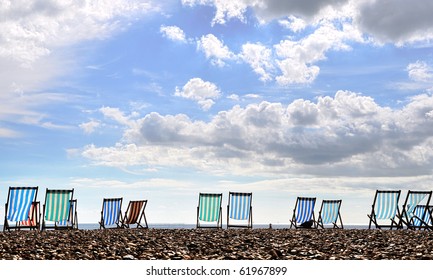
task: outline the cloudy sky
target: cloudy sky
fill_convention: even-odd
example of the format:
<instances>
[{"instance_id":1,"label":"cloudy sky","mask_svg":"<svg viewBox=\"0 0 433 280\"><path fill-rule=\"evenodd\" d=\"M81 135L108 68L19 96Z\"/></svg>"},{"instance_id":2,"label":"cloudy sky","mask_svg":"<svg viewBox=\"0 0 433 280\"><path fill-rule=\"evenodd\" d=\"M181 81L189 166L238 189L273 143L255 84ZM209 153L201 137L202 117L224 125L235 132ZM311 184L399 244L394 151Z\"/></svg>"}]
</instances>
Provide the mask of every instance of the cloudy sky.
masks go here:
<instances>
[{"instance_id":1,"label":"cloudy sky","mask_svg":"<svg viewBox=\"0 0 433 280\"><path fill-rule=\"evenodd\" d=\"M343 199L342 216L345 224L367 224L375 189L399 189L428 190L433 188L433 19L433 2L428 0L301 0L200 0L134 1L0 0L0 203L0 213L4 213L8 186L40 186L39 199L44 200L46 188L74 188L78 200L79 222L97 223L104 197L123 197L125 201L133 199L148 199L147 217L150 223L195 223L198 192L223 192L223 217L229 191L253 192L253 218L255 223L288 223L297 196L316 196L320 207L321 199Z\"/></svg>"}]
</instances>

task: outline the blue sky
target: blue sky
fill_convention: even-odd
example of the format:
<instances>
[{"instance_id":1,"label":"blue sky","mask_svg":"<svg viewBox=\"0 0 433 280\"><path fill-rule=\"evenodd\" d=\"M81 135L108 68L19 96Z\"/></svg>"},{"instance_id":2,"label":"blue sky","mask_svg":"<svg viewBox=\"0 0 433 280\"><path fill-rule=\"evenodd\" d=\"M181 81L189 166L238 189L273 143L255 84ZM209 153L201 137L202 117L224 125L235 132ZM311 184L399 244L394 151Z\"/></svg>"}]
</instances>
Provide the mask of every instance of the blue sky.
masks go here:
<instances>
[{"instance_id":1,"label":"blue sky","mask_svg":"<svg viewBox=\"0 0 433 280\"><path fill-rule=\"evenodd\" d=\"M0 8L0 133L1 172L0 214L4 212L8 186L40 186L39 199L43 201L46 188L75 188L80 222L95 223L99 220L103 197L123 197L125 201L133 199L149 199L147 214L150 223L194 223L199 192L223 192L223 215L229 191L253 192L253 218L256 223L288 223L297 196L315 196L318 200L317 213L322 199L343 199L342 216L345 224L366 224L375 189L401 189L404 197L407 190L430 190L433 170L433 21L429 13L433 4L426 0L370 1L331 0L323 1L234 0L132 1L50 1L23 0L5 2Z\"/></svg>"}]
</instances>

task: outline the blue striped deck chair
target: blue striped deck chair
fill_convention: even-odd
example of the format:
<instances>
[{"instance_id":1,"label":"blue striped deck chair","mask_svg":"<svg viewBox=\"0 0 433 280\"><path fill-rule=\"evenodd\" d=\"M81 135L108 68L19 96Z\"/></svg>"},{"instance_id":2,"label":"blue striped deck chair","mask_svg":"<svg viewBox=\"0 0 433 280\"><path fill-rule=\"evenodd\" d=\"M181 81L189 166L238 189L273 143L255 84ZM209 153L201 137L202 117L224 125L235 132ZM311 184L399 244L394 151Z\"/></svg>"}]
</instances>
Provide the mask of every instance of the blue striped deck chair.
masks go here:
<instances>
[{"instance_id":1,"label":"blue striped deck chair","mask_svg":"<svg viewBox=\"0 0 433 280\"><path fill-rule=\"evenodd\" d=\"M130 228L131 225L136 225L138 229L139 228L148 228L147 220L145 214L145 209L147 204L147 200L137 200L133 201L130 201L128 205L122 220L121 221L121 227L126 228Z\"/></svg>"},{"instance_id":2,"label":"blue striped deck chair","mask_svg":"<svg viewBox=\"0 0 433 280\"><path fill-rule=\"evenodd\" d=\"M418 213L415 213L415 209L416 209L418 205L429 205L432 195L432 191L413 191L409 190L406 197L405 201L402 207L402 212L400 218L400 222L399 226L403 228L403 224L407 226L408 229L423 229L421 228L427 229L430 227L425 222L426 215L428 215L428 211L420 211L424 208L417 208Z\"/></svg>"},{"instance_id":3,"label":"blue striped deck chair","mask_svg":"<svg viewBox=\"0 0 433 280\"><path fill-rule=\"evenodd\" d=\"M104 198L101 212L100 229L106 229L108 225L109 226L115 226L115 228L122 228L122 225L120 224L122 220L122 215L121 210L123 198Z\"/></svg>"},{"instance_id":4,"label":"blue striped deck chair","mask_svg":"<svg viewBox=\"0 0 433 280\"><path fill-rule=\"evenodd\" d=\"M317 226L323 229L326 228L323 226L327 225L332 224L333 228L339 228L343 229L343 225L340 213L340 211L342 200L323 200L322 203L319 213L318 217ZM339 222L340 225L338 225L338 220Z\"/></svg>"},{"instance_id":5,"label":"blue striped deck chair","mask_svg":"<svg viewBox=\"0 0 433 280\"><path fill-rule=\"evenodd\" d=\"M314 209L316 201L316 197L298 197L293 212L292 220L289 222L291 223L290 228L295 227L296 229L298 228L302 228L307 227L302 224L306 223L310 223L311 221L311 227L316 227L316 223L314 213Z\"/></svg>"},{"instance_id":6,"label":"blue striped deck chair","mask_svg":"<svg viewBox=\"0 0 433 280\"><path fill-rule=\"evenodd\" d=\"M386 228L393 229L393 228L397 229L401 228L399 224L399 220L395 221L400 218L400 213L398 203L401 192L400 190L395 191L389 190L377 190L375 195L371 213L370 215L366 215L369 217L369 229L371 229L372 223L378 229ZM377 221L382 219L382 222ZM385 220L388 223L384 223Z\"/></svg>"},{"instance_id":7,"label":"blue striped deck chair","mask_svg":"<svg viewBox=\"0 0 433 280\"><path fill-rule=\"evenodd\" d=\"M229 192L229 199L227 207L227 228L234 227L251 228L253 227L252 216L252 193Z\"/></svg>"},{"instance_id":8,"label":"blue striped deck chair","mask_svg":"<svg viewBox=\"0 0 433 280\"><path fill-rule=\"evenodd\" d=\"M38 187L9 187L7 201L5 205L5 218L3 227L3 231L7 230L9 231L12 229L35 229L39 230L40 226L37 210L37 208L31 206L35 206L38 202L36 200L38 191ZM27 221L33 220L34 217L36 217L35 223L31 223Z\"/></svg>"},{"instance_id":9,"label":"blue striped deck chair","mask_svg":"<svg viewBox=\"0 0 433 280\"><path fill-rule=\"evenodd\" d=\"M66 223L66 221L71 221L71 206L73 198L74 189L48 189L47 187L46 191L45 202L43 208L42 230L51 229L59 230L60 229L72 229L74 225Z\"/></svg>"},{"instance_id":10,"label":"blue striped deck chair","mask_svg":"<svg viewBox=\"0 0 433 280\"><path fill-rule=\"evenodd\" d=\"M433 206L425 205L417 205L414 210L414 213L411 221L410 221L413 225L415 228L431 230L433 229L433 220L432 216Z\"/></svg>"},{"instance_id":11,"label":"blue striped deck chair","mask_svg":"<svg viewBox=\"0 0 433 280\"><path fill-rule=\"evenodd\" d=\"M222 206L221 208L222 200L222 193L199 193L199 200L197 208L197 219L196 228L222 228Z\"/></svg>"}]
</instances>

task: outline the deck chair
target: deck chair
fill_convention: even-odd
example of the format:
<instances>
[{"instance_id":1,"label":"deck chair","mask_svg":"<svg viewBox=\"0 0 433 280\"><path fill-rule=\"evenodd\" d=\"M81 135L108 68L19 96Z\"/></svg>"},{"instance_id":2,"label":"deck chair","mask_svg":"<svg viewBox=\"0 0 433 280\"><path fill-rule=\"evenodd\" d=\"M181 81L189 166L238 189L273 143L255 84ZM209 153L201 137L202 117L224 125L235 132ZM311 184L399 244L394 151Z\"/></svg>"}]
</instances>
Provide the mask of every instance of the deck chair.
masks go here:
<instances>
[{"instance_id":1,"label":"deck chair","mask_svg":"<svg viewBox=\"0 0 433 280\"><path fill-rule=\"evenodd\" d=\"M105 229L108 227L106 226L111 226L115 225L116 227L114 228L120 228L122 227L120 223L122 220L122 216L121 212L122 202L123 198L104 198L101 212L100 229Z\"/></svg>"},{"instance_id":2,"label":"deck chair","mask_svg":"<svg viewBox=\"0 0 433 280\"><path fill-rule=\"evenodd\" d=\"M403 224L407 226L408 229L420 229L424 228L425 229L429 228L429 225L425 221L426 215L429 215L428 211L422 211L426 209L426 208L419 207L417 210L417 213L415 213L415 209L422 203L426 205L429 205L432 194L432 191L413 191L409 190L406 197L405 201L402 207L402 212L400 217L400 222L399 226L403 228Z\"/></svg>"},{"instance_id":3,"label":"deck chair","mask_svg":"<svg viewBox=\"0 0 433 280\"><path fill-rule=\"evenodd\" d=\"M71 206L72 205L74 189L69 189L65 190L61 189L46 189L45 203L44 204L43 209L42 230L51 229L59 230L62 229L72 229L76 226L73 223L73 218L71 215L73 210Z\"/></svg>"},{"instance_id":4,"label":"deck chair","mask_svg":"<svg viewBox=\"0 0 433 280\"><path fill-rule=\"evenodd\" d=\"M343 200L323 200L322 203L319 213L317 224L317 227L324 229L324 225L328 224L332 224L334 229L335 228L339 228L343 229L343 225L340 213L340 209L342 201ZM339 220L340 225L339 227L338 222Z\"/></svg>"},{"instance_id":5,"label":"deck chair","mask_svg":"<svg viewBox=\"0 0 433 280\"><path fill-rule=\"evenodd\" d=\"M36 206L39 202L36 201L38 189L38 187L9 187L7 201L5 205L5 218L3 226L3 231L7 230L9 231L12 229L35 229L39 230L40 226L39 220L39 214Z\"/></svg>"},{"instance_id":6,"label":"deck chair","mask_svg":"<svg viewBox=\"0 0 433 280\"><path fill-rule=\"evenodd\" d=\"M375 195L371 213L370 215L366 215L369 217L369 228L370 230L373 223L377 229L387 228L391 229L395 228L397 229L401 228L397 219L400 217L400 213L398 203L401 192L400 190L396 191L377 190ZM380 224L378 220L385 220L390 222L390 224Z\"/></svg>"},{"instance_id":7,"label":"deck chair","mask_svg":"<svg viewBox=\"0 0 433 280\"><path fill-rule=\"evenodd\" d=\"M222 201L222 193L217 194L211 193L199 193L199 200L197 208L197 219L196 228L222 228L222 209L221 205Z\"/></svg>"},{"instance_id":8,"label":"deck chair","mask_svg":"<svg viewBox=\"0 0 433 280\"><path fill-rule=\"evenodd\" d=\"M229 201L227 207L227 228L233 227L252 228L253 225L252 220L252 193L229 192Z\"/></svg>"},{"instance_id":9,"label":"deck chair","mask_svg":"<svg viewBox=\"0 0 433 280\"><path fill-rule=\"evenodd\" d=\"M316 201L316 197L298 197L293 211L293 215L291 221L290 219L291 226L290 224L290 228L295 227L296 229L300 228L304 228L303 224L306 223L312 222L311 227L311 228L315 228L316 227L316 223L314 213L314 209Z\"/></svg>"},{"instance_id":10,"label":"deck chair","mask_svg":"<svg viewBox=\"0 0 433 280\"><path fill-rule=\"evenodd\" d=\"M433 218L432 216L433 206L425 205L417 205L414 210L414 217L417 217L412 220L414 227L418 227L420 229L425 229L432 230L433 228Z\"/></svg>"},{"instance_id":11,"label":"deck chair","mask_svg":"<svg viewBox=\"0 0 433 280\"><path fill-rule=\"evenodd\" d=\"M121 222L121 227L126 228L130 228L130 225L136 225L138 229L139 228L148 228L147 220L145 214L145 209L147 204L147 200L139 200L135 201L130 201L129 203L126 211ZM143 219L144 225L141 224L141 223Z\"/></svg>"}]
</instances>

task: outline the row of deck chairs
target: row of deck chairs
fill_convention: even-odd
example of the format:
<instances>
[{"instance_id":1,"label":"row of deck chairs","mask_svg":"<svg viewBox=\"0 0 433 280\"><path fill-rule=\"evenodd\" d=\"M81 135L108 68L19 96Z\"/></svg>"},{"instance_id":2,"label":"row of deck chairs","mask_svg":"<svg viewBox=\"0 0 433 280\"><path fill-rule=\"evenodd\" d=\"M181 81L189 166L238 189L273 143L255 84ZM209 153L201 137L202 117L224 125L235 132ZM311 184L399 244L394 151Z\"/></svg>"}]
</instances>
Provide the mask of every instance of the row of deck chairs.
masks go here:
<instances>
[{"instance_id":1,"label":"row of deck chairs","mask_svg":"<svg viewBox=\"0 0 433 280\"><path fill-rule=\"evenodd\" d=\"M27 229L31 230L62 229L78 229L77 204L77 200L73 198L74 189L64 190L46 189L45 201L43 205L42 216L42 225L41 220L40 202L37 201L38 187L9 187L8 196L5 208L5 217L3 231ZM100 228L108 228L114 225L115 228L129 228L135 225L138 228L147 228L148 226L145 214L145 208L147 204L147 200L140 200L130 201L123 216L121 211L123 198L111 198L104 199L101 212Z\"/></svg>"},{"instance_id":2,"label":"row of deck chairs","mask_svg":"<svg viewBox=\"0 0 433 280\"><path fill-rule=\"evenodd\" d=\"M77 208L77 200L73 198L74 189L66 190L46 189L45 201L43 205L42 216L42 226L41 221L40 201L37 201L38 187L9 187L8 196L5 208L5 217L3 231L14 229L34 229L38 230L53 229L78 229Z\"/></svg>"},{"instance_id":3,"label":"row of deck chairs","mask_svg":"<svg viewBox=\"0 0 433 280\"><path fill-rule=\"evenodd\" d=\"M290 221L290 228L294 227L296 228L307 227L304 223L311 223L309 227L316 228L325 228L325 225L330 225L334 228L343 228L343 225L340 213L340 209L342 200L323 200L317 221L315 220L314 211L314 207L317 199L313 197L298 197L295 206L292 219ZM247 193L229 192L229 196L227 208L227 228L238 227L253 228L252 213L252 193ZM222 193L200 193L197 209L197 217L196 228L222 228Z\"/></svg>"},{"instance_id":4,"label":"row of deck chairs","mask_svg":"<svg viewBox=\"0 0 433 280\"><path fill-rule=\"evenodd\" d=\"M377 190L374 199L371 213L368 215L369 219L369 229L373 226L379 229L385 228L392 229L401 229L405 227L408 229L419 230L433 230L432 214L433 210L433 206L430 205L430 201L432 196L432 191L408 191L400 212L399 203L401 192L400 190Z\"/></svg>"}]
</instances>

